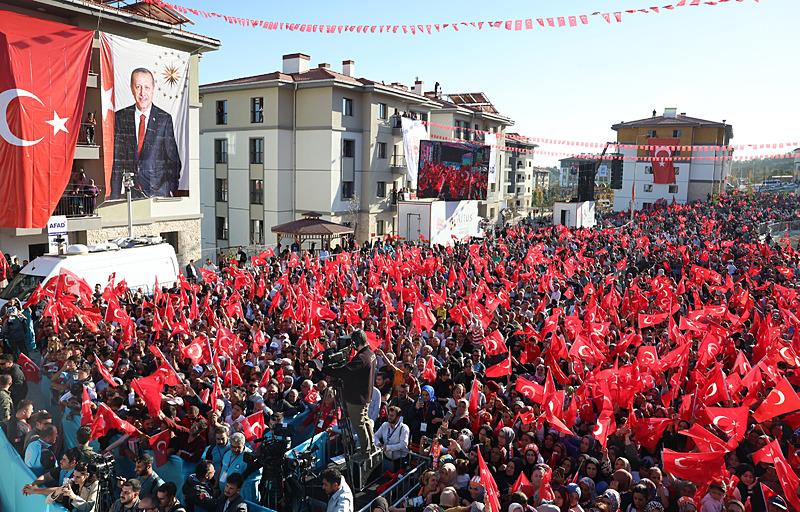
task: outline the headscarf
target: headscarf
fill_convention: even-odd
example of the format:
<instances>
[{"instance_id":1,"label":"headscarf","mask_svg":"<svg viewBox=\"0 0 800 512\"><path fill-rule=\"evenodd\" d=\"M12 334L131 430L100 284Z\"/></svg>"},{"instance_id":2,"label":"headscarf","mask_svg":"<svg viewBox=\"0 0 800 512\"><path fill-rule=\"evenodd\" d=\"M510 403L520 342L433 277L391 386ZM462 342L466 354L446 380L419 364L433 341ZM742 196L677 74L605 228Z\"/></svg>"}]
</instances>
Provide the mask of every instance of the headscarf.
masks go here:
<instances>
[{"instance_id":1,"label":"headscarf","mask_svg":"<svg viewBox=\"0 0 800 512\"><path fill-rule=\"evenodd\" d=\"M429 401L432 402L436 400L434 389L433 387L429 385L424 385L426 386L422 386L421 391L426 391L429 395Z\"/></svg>"},{"instance_id":2,"label":"headscarf","mask_svg":"<svg viewBox=\"0 0 800 512\"><path fill-rule=\"evenodd\" d=\"M508 446L512 446L515 437L515 433L514 430L510 427L504 427L499 430L507 437L508 441Z\"/></svg>"},{"instance_id":3,"label":"headscarf","mask_svg":"<svg viewBox=\"0 0 800 512\"><path fill-rule=\"evenodd\" d=\"M593 502L597 497L596 485L594 481L589 477L584 477L579 480L579 484L584 484L588 488L589 492L587 496L581 495L581 501L588 502Z\"/></svg>"},{"instance_id":4,"label":"headscarf","mask_svg":"<svg viewBox=\"0 0 800 512\"><path fill-rule=\"evenodd\" d=\"M624 493L630 490L632 485L633 479L631 473L623 469L620 469L615 471L612 475L612 479L618 483L618 487L617 489L620 493Z\"/></svg>"},{"instance_id":5,"label":"headscarf","mask_svg":"<svg viewBox=\"0 0 800 512\"><path fill-rule=\"evenodd\" d=\"M654 500L647 503L644 509L644 512L664 512L664 508L662 503L659 501Z\"/></svg>"},{"instance_id":6,"label":"headscarf","mask_svg":"<svg viewBox=\"0 0 800 512\"><path fill-rule=\"evenodd\" d=\"M619 457L615 460L621 460L623 463L623 469L627 470L629 473L631 470L631 465L628 459L624 457Z\"/></svg>"},{"instance_id":7,"label":"headscarf","mask_svg":"<svg viewBox=\"0 0 800 512\"><path fill-rule=\"evenodd\" d=\"M612 489L607 489L601 496L609 502L609 508L610 512L616 512L619 510L620 502L621 502L620 495L616 490Z\"/></svg>"},{"instance_id":8,"label":"headscarf","mask_svg":"<svg viewBox=\"0 0 800 512\"><path fill-rule=\"evenodd\" d=\"M386 498L381 496L376 498L371 504L370 509L371 510L379 509L384 512L389 512L389 506Z\"/></svg>"}]
</instances>

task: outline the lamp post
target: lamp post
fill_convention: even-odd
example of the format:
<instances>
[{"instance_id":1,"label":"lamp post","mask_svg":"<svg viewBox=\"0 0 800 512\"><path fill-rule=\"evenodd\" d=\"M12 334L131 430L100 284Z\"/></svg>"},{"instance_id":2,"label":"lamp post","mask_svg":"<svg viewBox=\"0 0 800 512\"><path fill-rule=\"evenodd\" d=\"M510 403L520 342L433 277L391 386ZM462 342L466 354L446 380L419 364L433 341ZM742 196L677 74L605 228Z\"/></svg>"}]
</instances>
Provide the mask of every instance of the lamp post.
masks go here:
<instances>
[{"instance_id":1,"label":"lamp post","mask_svg":"<svg viewBox=\"0 0 800 512\"><path fill-rule=\"evenodd\" d=\"M133 224L132 201L132 189L134 185L134 174L131 172L123 172L123 179L122 183L125 188L126 192L127 207L128 217L128 237L133 239Z\"/></svg>"}]
</instances>

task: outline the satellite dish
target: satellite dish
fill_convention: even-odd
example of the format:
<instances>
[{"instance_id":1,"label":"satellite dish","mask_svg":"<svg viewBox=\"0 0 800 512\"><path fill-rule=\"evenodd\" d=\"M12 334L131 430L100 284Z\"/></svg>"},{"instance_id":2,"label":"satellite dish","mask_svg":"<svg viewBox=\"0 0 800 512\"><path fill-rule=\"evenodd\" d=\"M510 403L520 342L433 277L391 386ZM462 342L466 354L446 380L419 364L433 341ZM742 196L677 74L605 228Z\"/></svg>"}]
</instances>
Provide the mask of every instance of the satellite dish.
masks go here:
<instances>
[{"instance_id":1,"label":"satellite dish","mask_svg":"<svg viewBox=\"0 0 800 512\"><path fill-rule=\"evenodd\" d=\"M72 244L67 247L66 252L67 255L84 255L90 253L89 249L86 245L82 244Z\"/></svg>"}]
</instances>

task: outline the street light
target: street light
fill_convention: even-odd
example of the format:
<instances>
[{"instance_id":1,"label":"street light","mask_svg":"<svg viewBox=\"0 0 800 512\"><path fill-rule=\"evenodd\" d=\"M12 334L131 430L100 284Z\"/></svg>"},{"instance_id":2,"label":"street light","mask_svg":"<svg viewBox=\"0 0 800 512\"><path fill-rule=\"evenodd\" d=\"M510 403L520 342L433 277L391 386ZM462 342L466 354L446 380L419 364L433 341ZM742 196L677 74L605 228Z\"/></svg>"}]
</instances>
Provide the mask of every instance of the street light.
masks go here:
<instances>
[{"instance_id":1,"label":"street light","mask_svg":"<svg viewBox=\"0 0 800 512\"><path fill-rule=\"evenodd\" d=\"M123 172L123 177L122 184L125 188L126 192L128 219L128 237L133 239L133 224L132 201L132 190L134 186L134 173L130 172Z\"/></svg>"}]
</instances>

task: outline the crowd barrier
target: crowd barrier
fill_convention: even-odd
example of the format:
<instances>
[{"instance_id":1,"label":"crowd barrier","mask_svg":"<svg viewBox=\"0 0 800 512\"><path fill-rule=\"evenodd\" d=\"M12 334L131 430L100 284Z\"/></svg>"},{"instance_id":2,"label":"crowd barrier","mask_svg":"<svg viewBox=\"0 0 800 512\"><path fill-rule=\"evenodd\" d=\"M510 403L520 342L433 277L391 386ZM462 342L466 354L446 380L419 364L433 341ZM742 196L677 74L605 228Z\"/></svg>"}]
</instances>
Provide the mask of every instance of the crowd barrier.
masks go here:
<instances>
[{"instance_id":1,"label":"crowd barrier","mask_svg":"<svg viewBox=\"0 0 800 512\"><path fill-rule=\"evenodd\" d=\"M45 503L46 497L39 495L24 496L21 491L24 485L29 484L35 480L34 474L25 464L23 460L8 440L4 432L0 428L0 458L3 462L2 478L0 478L0 510L7 511L67 512L61 505Z\"/></svg>"}]
</instances>

